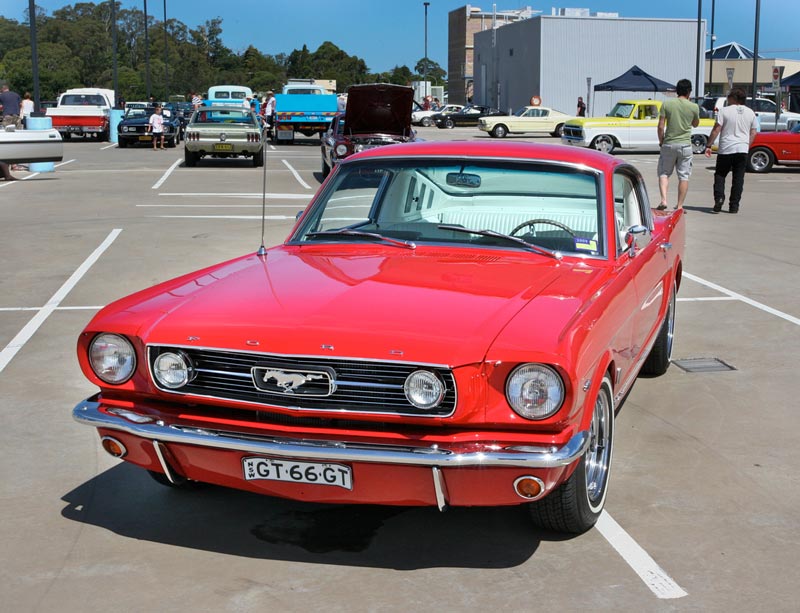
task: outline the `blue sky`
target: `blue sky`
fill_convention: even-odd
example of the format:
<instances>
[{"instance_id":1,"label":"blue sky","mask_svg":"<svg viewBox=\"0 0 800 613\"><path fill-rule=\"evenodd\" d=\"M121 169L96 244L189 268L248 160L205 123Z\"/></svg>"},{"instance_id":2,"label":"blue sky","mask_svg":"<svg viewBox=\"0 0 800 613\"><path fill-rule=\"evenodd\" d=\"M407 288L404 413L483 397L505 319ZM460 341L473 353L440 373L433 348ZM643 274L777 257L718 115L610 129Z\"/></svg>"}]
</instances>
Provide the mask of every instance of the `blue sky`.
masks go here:
<instances>
[{"instance_id":1,"label":"blue sky","mask_svg":"<svg viewBox=\"0 0 800 613\"><path fill-rule=\"evenodd\" d=\"M406 65L412 68L425 52L425 14L422 0L194 0L167 0L167 17L178 19L192 28L216 17L222 18L223 40L233 51L243 51L250 43L266 54L288 53L304 44L312 51L328 39L349 54L363 58L372 72L386 71L397 65ZM656 17L697 19L698 0L673 0L646 2L639 0L563 0L546 4L515 0L496 0L497 10L509 10L529 6L549 14L552 6L589 8L593 11L617 12L624 17ZM800 37L797 33L800 20L800 0L761 0L759 50L762 56L800 59L800 51L769 51L800 48ZM752 49L754 38L755 0L716 0L715 29L717 46L734 40ZM428 11L428 56L447 70L447 13L468 4L462 0L430 0ZM0 15L22 22L27 0L0 0ZM52 14L53 10L76 3L63 0L37 0L36 4ZM163 20L164 0L149 0L147 12L159 20ZM712 0L702 0L704 17L710 25ZM123 8L143 7L143 0L121 0ZM493 3L472 1L471 5L491 12ZM668 41L656 41L668 52Z\"/></svg>"}]
</instances>

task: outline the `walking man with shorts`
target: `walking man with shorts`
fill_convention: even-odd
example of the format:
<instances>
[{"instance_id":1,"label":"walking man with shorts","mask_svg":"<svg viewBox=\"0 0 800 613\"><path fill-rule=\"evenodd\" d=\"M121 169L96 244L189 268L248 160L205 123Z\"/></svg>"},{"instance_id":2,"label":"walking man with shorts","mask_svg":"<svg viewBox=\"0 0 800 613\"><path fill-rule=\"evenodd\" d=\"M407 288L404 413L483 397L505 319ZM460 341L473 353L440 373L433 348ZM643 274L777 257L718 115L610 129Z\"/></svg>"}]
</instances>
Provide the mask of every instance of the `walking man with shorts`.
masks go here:
<instances>
[{"instance_id":1,"label":"walking man with shorts","mask_svg":"<svg viewBox=\"0 0 800 613\"><path fill-rule=\"evenodd\" d=\"M667 209L667 194L669 179L674 170L678 176L678 197L675 209L682 209L688 190L688 183L692 167L692 154L691 136L692 128L699 125L699 106L689 99L692 89L691 82L687 79L681 79L676 86L677 98L665 101L660 110L658 128L658 139L661 146L657 169L661 201L657 208L661 210Z\"/></svg>"},{"instance_id":2,"label":"walking man with shorts","mask_svg":"<svg viewBox=\"0 0 800 613\"><path fill-rule=\"evenodd\" d=\"M709 136L708 145L705 152L706 157L711 157L711 146L719 134L719 146L715 169L713 190L714 202L713 213L720 213L725 200L725 183L728 173L732 171L732 184L728 202L729 212L733 214L738 213L743 187L749 148L757 133L757 119L755 113L745 105L747 93L741 88L733 88L727 98L727 104L719 113L715 124Z\"/></svg>"}]
</instances>

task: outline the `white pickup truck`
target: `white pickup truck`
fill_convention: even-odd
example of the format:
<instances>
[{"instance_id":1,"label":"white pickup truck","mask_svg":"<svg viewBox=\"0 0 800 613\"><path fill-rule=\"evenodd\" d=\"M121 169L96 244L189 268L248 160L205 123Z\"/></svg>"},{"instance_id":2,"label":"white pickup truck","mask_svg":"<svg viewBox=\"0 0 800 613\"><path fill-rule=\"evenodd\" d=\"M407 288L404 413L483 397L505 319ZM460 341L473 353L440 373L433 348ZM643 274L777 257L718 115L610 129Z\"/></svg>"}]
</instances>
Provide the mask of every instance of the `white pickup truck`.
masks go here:
<instances>
[{"instance_id":1,"label":"white pickup truck","mask_svg":"<svg viewBox=\"0 0 800 613\"><path fill-rule=\"evenodd\" d=\"M105 142L109 137L110 111L115 105L115 96L113 90L94 88L77 88L69 89L59 96L58 102L56 107L46 109L46 113L52 120L52 127L58 131L64 139L69 139L72 135L91 136Z\"/></svg>"},{"instance_id":2,"label":"white pickup truck","mask_svg":"<svg viewBox=\"0 0 800 613\"><path fill-rule=\"evenodd\" d=\"M583 117L572 119L563 124L562 144L590 147L608 153L618 148L627 149L659 149L657 129L659 113L662 103L658 100L624 100L618 102L606 117ZM691 141L694 154L698 154L704 151L711 131L714 125L714 119L700 119L699 127L693 128Z\"/></svg>"}]
</instances>

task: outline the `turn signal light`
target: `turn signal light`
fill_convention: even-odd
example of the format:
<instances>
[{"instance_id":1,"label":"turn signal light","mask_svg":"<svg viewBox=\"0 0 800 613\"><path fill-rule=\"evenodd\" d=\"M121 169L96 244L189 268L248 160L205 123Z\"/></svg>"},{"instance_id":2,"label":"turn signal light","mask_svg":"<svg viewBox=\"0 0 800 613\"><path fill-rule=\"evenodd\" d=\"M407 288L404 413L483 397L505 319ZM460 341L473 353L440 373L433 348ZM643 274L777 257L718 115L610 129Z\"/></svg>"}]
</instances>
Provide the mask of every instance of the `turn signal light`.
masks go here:
<instances>
[{"instance_id":1,"label":"turn signal light","mask_svg":"<svg viewBox=\"0 0 800 613\"><path fill-rule=\"evenodd\" d=\"M544 483L536 477L530 476L524 476L515 480L514 485L515 492L521 497L527 500L535 500L541 497L545 491Z\"/></svg>"},{"instance_id":2,"label":"turn signal light","mask_svg":"<svg viewBox=\"0 0 800 613\"><path fill-rule=\"evenodd\" d=\"M127 454L127 450L123 444L118 440L109 436L104 436L101 440L101 444L104 450L116 458L122 458Z\"/></svg>"}]
</instances>

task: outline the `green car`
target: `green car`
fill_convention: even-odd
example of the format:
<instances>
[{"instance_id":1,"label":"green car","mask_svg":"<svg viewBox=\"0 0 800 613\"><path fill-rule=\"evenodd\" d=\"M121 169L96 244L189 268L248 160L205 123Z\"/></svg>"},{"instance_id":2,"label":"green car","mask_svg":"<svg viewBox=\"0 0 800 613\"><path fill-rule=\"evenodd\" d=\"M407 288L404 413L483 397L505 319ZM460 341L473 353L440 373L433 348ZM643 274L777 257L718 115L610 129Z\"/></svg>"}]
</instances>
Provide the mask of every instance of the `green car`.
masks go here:
<instances>
[{"instance_id":1,"label":"green car","mask_svg":"<svg viewBox=\"0 0 800 613\"><path fill-rule=\"evenodd\" d=\"M207 156L217 158L250 157L255 167L264 165L264 155L261 122L254 112L241 106L203 106L194 112L186 128L185 137L185 166L194 167L200 159Z\"/></svg>"}]
</instances>

